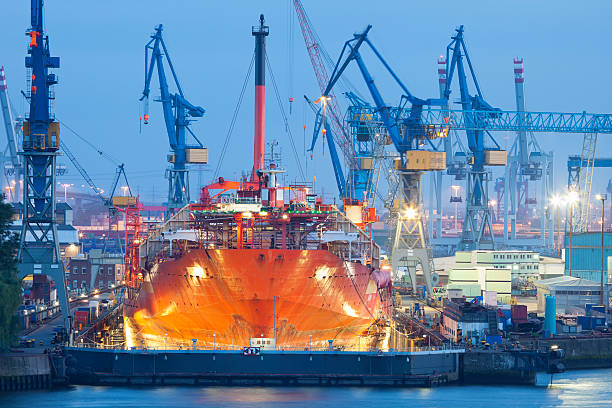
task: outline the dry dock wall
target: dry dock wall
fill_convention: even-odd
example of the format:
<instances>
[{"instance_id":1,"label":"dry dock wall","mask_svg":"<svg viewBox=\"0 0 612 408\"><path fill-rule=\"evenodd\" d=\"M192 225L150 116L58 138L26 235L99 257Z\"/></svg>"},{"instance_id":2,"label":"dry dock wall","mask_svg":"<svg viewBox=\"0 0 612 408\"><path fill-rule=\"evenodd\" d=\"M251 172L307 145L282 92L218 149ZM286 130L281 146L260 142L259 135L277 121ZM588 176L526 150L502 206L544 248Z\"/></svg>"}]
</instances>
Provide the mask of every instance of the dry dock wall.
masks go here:
<instances>
[{"instance_id":1,"label":"dry dock wall","mask_svg":"<svg viewBox=\"0 0 612 408\"><path fill-rule=\"evenodd\" d=\"M346 352L294 352L266 351L259 355L243 355L243 351L144 351L104 350L68 348L65 351L68 377L73 384L166 384L187 383L228 385L232 384L311 385L355 385L428 386L457 381L459 377L459 361L460 351L430 351L406 353Z\"/></svg>"},{"instance_id":2,"label":"dry dock wall","mask_svg":"<svg viewBox=\"0 0 612 408\"><path fill-rule=\"evenodd\" d=\"M534 384L539 366L535 353L505 352L507 351L468 351L463 356L463 364L462 371L464 384ZM540 370L545 370L545 367L541 367Z\"/></svg>"},{"instance_id":3,"label":"dry dock wall","mask_svg":"<svg viewBox=\"0 0 612 408\"><path fill-rule=\"evenodd\" d=\"M612 336L608 337L574 338L557 338L541 340L537 340L536 347L540 349L549 349L554 344L565 351L565 357L561 362L565 365L566 369L607 368L612 368Z\"/></svg>"},{"instance_id":4,"label":"dry dock wall","mask_svg":"<svg viewBox=\"0 0 612 408\"><path fill-rule=\"evenodd\" d=\"M50 388L52 384L52 375L49 357L47 354L25 354L21 355L0 355L0 391L13 391L33 389Z\"/></svg>"}]
</instances>

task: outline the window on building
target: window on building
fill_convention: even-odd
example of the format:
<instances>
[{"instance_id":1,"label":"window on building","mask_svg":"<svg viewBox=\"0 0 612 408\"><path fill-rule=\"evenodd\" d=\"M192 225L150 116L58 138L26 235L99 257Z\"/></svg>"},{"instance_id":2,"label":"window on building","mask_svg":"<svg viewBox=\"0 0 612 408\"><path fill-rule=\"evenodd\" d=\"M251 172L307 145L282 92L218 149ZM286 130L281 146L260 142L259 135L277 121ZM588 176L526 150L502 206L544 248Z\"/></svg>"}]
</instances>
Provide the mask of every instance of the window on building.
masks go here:
<instances>
[{"instance_id":1,"label":"window on building","mask_svg":"<svg viewBox=\"0 0 612 408\"><path fill-rule=\"evenodd\" d=\"M99 280L98 285L99 289L103 289L103 284L105 283L101 280Z\"/></svg>"},{"instance_id":2,"label":"window on building","mask_svg":"<svg viewBox=\"0 0 612 408\"><path fill-rule=\"evenodd\" d=\"M77 289L78 285L78 281L77 280L73 280L73 285L72 289Z\"/></svg>"},{"instance_id":3,"label":"window on building","mask_svg":"<svg viewBox=\"0 0 612 408\"><path fill-rule=\"evenodd\" d=\"M86 282L84 279L81 283L81 287L84 288L86 288Z\"/></svg>"},{"instance_id":4,"label":"window on building","mask_svg":"<svg viewBox=\"0 0 612 408\"><path fill-rule=\"evenodd\" d=\"M82 267L82 274L86 274L86 267Z\"/></svg>"},{"instance_id":5,"label":"window on building","mask_svg":"<svg viewBox=\"0 0 612 408\"><path fill-rule=\"evenodd\" d=\"M108 281L108 287L109 289L112 288L113 284L112 281Z\"/></svg>"}]
</instances>

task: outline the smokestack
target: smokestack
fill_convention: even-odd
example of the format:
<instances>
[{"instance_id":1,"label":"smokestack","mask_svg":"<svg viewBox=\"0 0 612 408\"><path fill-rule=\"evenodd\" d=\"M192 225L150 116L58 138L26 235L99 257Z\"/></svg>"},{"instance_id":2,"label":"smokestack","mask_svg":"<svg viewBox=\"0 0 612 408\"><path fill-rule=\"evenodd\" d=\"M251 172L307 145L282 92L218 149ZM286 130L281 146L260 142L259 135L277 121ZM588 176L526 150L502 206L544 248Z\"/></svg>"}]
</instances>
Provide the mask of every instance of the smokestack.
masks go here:
<instances>
[{"instance_id":1,"label":"smokestack","mask_svg":"<svg viewBox=\"0 0 612 408\"><path fill-rule=\"evenodd\" d=\"M257 171L264 169L265 139L265 59L266 55L265 46L265 38L269 33L269 27L264 25L264 15L260 14L260 26L252 28L252 34L255 38L255 107L254 130L254 157L253 168L250 181L254 182L258 180Z\"/></svg>"}]
</instances>

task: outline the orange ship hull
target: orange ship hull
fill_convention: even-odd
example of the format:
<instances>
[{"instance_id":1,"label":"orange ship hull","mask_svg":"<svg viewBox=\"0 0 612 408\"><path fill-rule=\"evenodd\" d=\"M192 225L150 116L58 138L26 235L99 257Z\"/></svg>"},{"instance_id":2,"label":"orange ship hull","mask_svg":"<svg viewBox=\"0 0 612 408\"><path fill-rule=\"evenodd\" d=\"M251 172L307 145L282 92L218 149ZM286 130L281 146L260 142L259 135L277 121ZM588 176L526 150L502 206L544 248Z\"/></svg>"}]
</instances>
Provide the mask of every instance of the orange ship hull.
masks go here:
<instances>
[{"instance_id":1,"label":"orange ship hull","mask_svg":"<svg viewBox=\"0 0 612 408\"><path fill-rule=\"evenodd\" d=\"M368 340L361 335L367 334L376 322L388 318L391 306L390 288L383 273L372 269L360 263L346 262L325 250L202 249L190 251L176 259L169 259L152 267L135 299L125 302L124 310L127 345L153 347L189 347L196 338L198 347L242 347L250 344L250 339L255 337L276 338L277 348L298 348L327 346L329 340L334 340L334 346L353 348L359 341L364 348Z\"/></svg>"}]
</instances>

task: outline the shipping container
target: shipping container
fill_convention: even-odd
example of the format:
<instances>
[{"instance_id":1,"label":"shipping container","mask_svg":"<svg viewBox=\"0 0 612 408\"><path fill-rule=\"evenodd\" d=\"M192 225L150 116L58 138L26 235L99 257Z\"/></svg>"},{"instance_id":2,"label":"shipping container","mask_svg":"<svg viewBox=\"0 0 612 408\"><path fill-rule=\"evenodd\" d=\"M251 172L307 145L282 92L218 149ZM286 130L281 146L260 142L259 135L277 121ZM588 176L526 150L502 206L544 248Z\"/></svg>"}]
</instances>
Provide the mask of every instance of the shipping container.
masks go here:
<instances>
[{"instance_id":1,"label":"shipping container","mask_svg":"<svg viewBox=\"0 0 612 408\"><path fill-rule=\"evenodd\" d=\"M516 321L526 321L528 317L527 306L525 305L512 305L511 308L511 318L513 322Z\"/></svg>"},{"instance_id":2,"label":"shipping container","mask_svg":"<svg viewBox=\"0 0 612 408\"><path fill-rule=\"evenodd\" d=\"M496 344L498 345L502 345L502 342L501 335L497 334L487 334L486 336L486 340L484 341L490 345Z\"/></svg>"}]
</instances>

